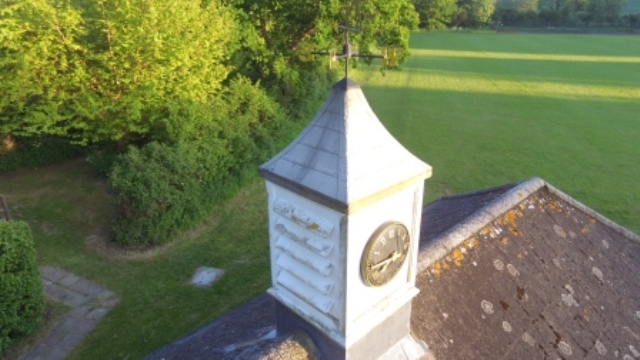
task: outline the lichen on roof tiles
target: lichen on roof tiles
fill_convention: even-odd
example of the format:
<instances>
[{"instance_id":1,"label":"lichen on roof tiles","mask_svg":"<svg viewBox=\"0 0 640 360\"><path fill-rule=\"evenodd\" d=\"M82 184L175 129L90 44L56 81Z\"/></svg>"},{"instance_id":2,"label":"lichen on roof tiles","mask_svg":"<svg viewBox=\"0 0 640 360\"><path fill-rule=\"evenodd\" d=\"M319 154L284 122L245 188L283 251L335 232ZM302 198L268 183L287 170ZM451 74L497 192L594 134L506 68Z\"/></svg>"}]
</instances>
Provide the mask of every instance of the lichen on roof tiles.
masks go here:
<instances>
[{"instance_id":1,"label":"lichen on roof tiles","mask_svg":"<svg viewBox=\"0 0 640 360\"><path fill-rule=\"evenodd\" d=\"M526 358L579 358L617 354L621 357L640 346L640 283L637 276L640 266L631 259L640 259L640 245L621 231L583 211L545 187L541 188L480 228L438 260L431 262L425 271L418 275L417 285L422 294L414 301L412 327L417 336L425 340L436 357L445 359L486 358L519 358L518 354L526 354ZM477 244L461 258L464 241L473 241ZM419 299L423 294L436 294L425 301ZM441 313L450 314L445 320Z\"/></svg>"}]
</instances>

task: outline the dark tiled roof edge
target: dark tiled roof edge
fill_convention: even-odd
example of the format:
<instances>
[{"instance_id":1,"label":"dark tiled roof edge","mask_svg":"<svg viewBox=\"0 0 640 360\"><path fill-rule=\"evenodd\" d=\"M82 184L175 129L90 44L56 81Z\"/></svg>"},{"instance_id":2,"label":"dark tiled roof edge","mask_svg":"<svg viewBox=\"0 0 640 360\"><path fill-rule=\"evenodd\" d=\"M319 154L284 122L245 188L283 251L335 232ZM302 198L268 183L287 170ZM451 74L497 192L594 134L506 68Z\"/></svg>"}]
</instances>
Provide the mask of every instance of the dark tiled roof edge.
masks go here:
<instances>
[{"instance_id":1,"label":"dark tiled roof edge","mask_svg":"<svg viewBox=\"0 0 640 360\"><path fill-rule=\"evenodd\" d=\"M473 214L436 238L427 245L421 248L418 255L418 272L422 271L437 261L445 257L472 235L540 189L546 187L550 192L566 202L634 242L640 244L640 236L621 226L554 187L537 176L519 183L513 188Z\"/></svg>"},{"instance_id":2,"label":"dark tiled roof edge","mask_svg":"<svg viewBox=\"0 0 640 360\"><path fill-rule=\"evenodd\" d=\"M443 258L456 248L460 246L463 242L492 221L522 201L545 185L544 181L537 177L518 183L514 188L513 188L493 201L485 207L481 208L466 219L434 239L426 246L420 249L418 257L418 272L420 272L428 267L435 262Z\"/></svg>"},{"instance_id":3,"label":"dark tiled roof edge","mask_svg":"<svg viewBox=\"0 0 640 360\"><path fill-rule=\"evenodd\" d=\"M549 192L557 196L569 204L607 226L630 240L640 244L640 236L627 229L604 216L559 190L546 182L546 187L548 188Z\"/></svg>"}]
</instances>

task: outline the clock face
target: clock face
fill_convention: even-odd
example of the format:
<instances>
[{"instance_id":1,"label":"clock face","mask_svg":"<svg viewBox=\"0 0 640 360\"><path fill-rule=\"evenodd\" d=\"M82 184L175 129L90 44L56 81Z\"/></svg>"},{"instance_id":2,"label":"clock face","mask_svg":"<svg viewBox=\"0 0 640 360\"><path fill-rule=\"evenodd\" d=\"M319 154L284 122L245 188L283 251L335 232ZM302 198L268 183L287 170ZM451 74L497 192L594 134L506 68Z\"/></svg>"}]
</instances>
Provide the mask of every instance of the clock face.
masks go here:
<instances>
[{"instance_id":1,"label":"clock face","mask_svg":"<svg viewBox=\"0 0 640 360\"><path fill-rule=\"evenodd\" d=\"M393 222L384 224L375 231L369 240L362 255L361 264L361 274L365 283L370 286L381 286L391 281L398 272L406 259L409 250L410 238L408 230L403 224Z\"/></svg>"}]
</instances>

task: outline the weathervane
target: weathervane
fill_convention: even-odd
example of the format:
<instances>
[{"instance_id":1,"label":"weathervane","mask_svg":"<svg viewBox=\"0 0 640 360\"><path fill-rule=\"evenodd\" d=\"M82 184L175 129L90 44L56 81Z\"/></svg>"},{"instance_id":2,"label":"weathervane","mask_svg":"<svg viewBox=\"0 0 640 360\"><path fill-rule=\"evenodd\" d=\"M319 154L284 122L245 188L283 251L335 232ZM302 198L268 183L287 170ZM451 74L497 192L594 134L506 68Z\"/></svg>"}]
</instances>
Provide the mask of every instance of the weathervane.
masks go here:
<instances>
[{"instance_id":1,"label":"weathervane","mask_svg":"<svg viewBox=\"0 0 640 360\"><path fill-rule=\"evenodd\" d=\"M376 58L382 58L385 66L397 66L399 50L396 48L385 48L383 54L379 55L368 53L361 53L352 51L349 35L351 32L356 33L362 33L362 20L360 16L360 26L357 28L351 27L347 25L339 25L337 28L344 31L344 43L342 47L342 53L338 53L334 50L324 51L311 51L306 54L315 55L329 55L330 63L330 68L332 63L332 62L344 59L345 63L344 71L346 79L348 77L349 67L349 60L352 58L367 58L371 59ZM348 6L345 6L345 13L346 23L349 23ZM359 1L356 0L356 12L359 13Z\"/></svg>"}]
</instances>

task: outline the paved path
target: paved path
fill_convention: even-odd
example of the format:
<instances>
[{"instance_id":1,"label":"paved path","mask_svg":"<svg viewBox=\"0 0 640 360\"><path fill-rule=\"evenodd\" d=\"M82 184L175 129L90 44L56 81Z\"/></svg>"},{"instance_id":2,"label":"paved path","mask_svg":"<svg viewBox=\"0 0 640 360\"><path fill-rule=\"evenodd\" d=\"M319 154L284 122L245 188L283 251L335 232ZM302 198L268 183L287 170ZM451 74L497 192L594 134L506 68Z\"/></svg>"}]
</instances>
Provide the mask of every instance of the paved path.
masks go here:
<instances>
[{"instance_id":1,"label":"paved path","mask_svg":"<svg viewBox=\"0 0 640 360\"><path fill-rule=\"evenodd\" d=\"M97 284L61 269L49 266L43 266L39 268L45 296L53 300L62 302L72 308L47 334L23 359L34 360L63 360L81 340L96 326L98 321L107 314L110 309L117 304L120 300L115 293Z\"/></svg>"}]
</instances>

